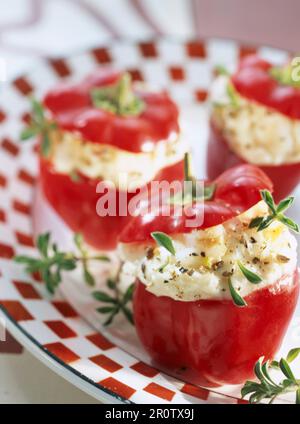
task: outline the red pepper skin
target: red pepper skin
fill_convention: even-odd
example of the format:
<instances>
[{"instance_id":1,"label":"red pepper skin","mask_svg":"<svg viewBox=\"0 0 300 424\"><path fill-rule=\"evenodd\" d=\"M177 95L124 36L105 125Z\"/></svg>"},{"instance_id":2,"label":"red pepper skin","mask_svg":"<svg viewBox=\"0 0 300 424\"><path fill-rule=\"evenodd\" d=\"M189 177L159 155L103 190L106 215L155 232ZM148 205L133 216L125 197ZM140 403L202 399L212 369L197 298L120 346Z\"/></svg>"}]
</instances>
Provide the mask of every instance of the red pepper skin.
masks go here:
<instances>
[{"instance_id":1,"label":"red pepper skin","mask_svg":"<svg viewBox=\"0 0 300 424\"><path fill-rule=\"evenodd\" d=\"M120 239L120 243L140 243L151 240L151 232L160 231L170 235L187 233L197 229L203 229L220 224L249 209L261 200L260 190L266 189L272 192L273 188L271 181L259 168L248 164L244 164L230 169L226 171L213 181L216 185L216 189L212 200L205 200L204 204L195 202L182 211L181 216L176 215L171 209L171 213L166 213L166 208L170 208L166 201L158 206L158 210L151 214L147 213L138 215L127 226L122 233ZM199 225L191 226L188 225L188 221L197 217L202 217L205 219L199 221Z\"/></svg>"},{"instance_id":2,"label":"red pepper skin","mask_svg":"<svg viewBox=\"0 0 300 424\"><path fill-rule=\"evenodd\" d=\"M60 129L78 133L85 141L96 143L111 145L127 151L136 153L149 150L154 147L156 143L168 139L171 134L179 133L179 125L178 120L179 112L177 106L170 98L166 92L151 92L139 89L134 87L135 95L144 102L145 107L139 116L119 116L105 110L97 108L92 104L91 89L108 86L118 82L123 73L109 69L101 68L77 84L61 84L47 93L43 102L46 109Z\"/></svg>"},{"instance_id":3,"label":"red pepper skin","mask_svg":"<svg viewBox=\"0 0 300 424\"><path fill-rule=\"evenodd\" d=\"M133 217L129 216L109 216L101 217L96 214L96 206L98 201L102 195L96 192L97 184L102 180L90 179L80 175L80 181L74 182L69 175L56 172L50 162L42 157L40 159L40 179L43 191L47 199L54 209L71 229L82 234L86 242L96 249L103 250L111 250L115 249L121 232ZM170 182L177 178L182 179L184 166L182 161L173 165L162 169L154 180L160 181L165 180ZM119 191L116 192L117 206L117 212L119 209ZM135 193L127 193L127 197L128 203ZM114 191L110 192L114 195Z\"/></svg>"},{"instance_id":4,"label":"red pepper skin","mask_svg":"<svg viewBox=\"0 0 300 424\"><path fill-rule=\"evenodd\" d=\"M300 90L298 87L280 84L271 74L270 71L272 64L264 60L255 55L249 55L242 59L236 72L232 77L232 82L235 88L242 96L246 97L287 116L292 119L300 119Z\"/></svg>"},{"instance_id":5,"label":"red pepper skin","mask_svg":"<svg viewBox=\"0 0 300 424\"><path fill-rule=\"evenodd\" d=\"M231 300L201 300L189 302L178 301L168 297L159 297L147 291L144 284L137 280L133 299L135 325L137 332L142 343L154 362L159 365L162 369L178 376L184 380L207 387L214 387L226 384L239 384L254 377L253 368L259 357L263 356L267 359L273 359L281 344L297 303L299 292L299 283L298 270L293 276L286 276L288 284L281 286L279 280L270 286L257 290L244 298L249 305L242 308L235 306Z\"/></svg>"},{"instance_id":6,"label":"red pepper skin","mask_svg":"<svg viewBox=\"0 0 300 424\"><path fill-rule=\"evenodd\" d=\"M210 132L207 151L207 157L206 161L208 178L212 180L226 170L234 166L247 163L247 162L232 151L227 141L212 122L210 124ZM300 180L300 163L290 163L292 164L272 165L260 165L259 167L270 179L273 183L274 187L274 197L277 202L289 195L297 186Z\"/></svg>"}]
</instances>

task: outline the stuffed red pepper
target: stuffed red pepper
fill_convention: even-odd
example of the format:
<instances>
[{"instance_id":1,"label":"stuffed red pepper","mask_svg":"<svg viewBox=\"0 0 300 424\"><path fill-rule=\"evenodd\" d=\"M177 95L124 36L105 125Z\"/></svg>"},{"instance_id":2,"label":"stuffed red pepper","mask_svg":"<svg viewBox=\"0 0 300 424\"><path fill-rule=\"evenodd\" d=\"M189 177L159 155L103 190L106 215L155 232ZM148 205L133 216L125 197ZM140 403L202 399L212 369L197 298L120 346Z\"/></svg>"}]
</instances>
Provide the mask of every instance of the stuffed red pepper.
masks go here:
<instances>
[{"instance_id":1,"label":"stuffed red pepper","mask_svg":"<svg viewBox=\"0 0 300 424\"><path fill-rule=\"evenodd\" d=\"M295 69L291 64L284 67L277 67L255 55L250 55L241 60L237 70L233 75L220 75L213 84L211 97L212 105L210 136L207 154L207 168L209 178L214 178L226 169L237 164L245 162L259 166L270 178L274 185L274 198L279 200L289 194L297 185L300 179L300 82Z\"/></svg>"},{"instance_id":2,"label":"stuffed red pepper","mask_svg":"<svg viewBox=\"0 0 300 424\"><path fill-rule=\"evenodd\" d=\"M136 217L124 231L121 237L120 251L124 261L124 274L131 274L136 277L133 305L136 329L141 341L155 363L163 369L188 381L205 386L216 386L226 384L238 384L253 376L254 365L261 356L271 360L280 346L297 303L299 289L297 265L296 240L289 229L298 231L298 226L283 214L292 201L291 197L276 205L271 194L272 184L266 175L259 169L250 165L240 165L225 172L212 183L207 183L205 193L209 193L204 202L204 219L201 225L195 228L188 227L186 217L203 213L200 200L194 199L190 205L184 204L189 210L180 217L163 213L164 205L154 214Z\"/></svg>"},{"instance_id":3,"label":"stuffed red pepper","mask_svg":"<svg viewBox=\"0 0 300 424\"><path fill-rule=\"evenodd\" d=\"M86 242L98 249L114 249L121 230L127 224L131 217L127 212L127 206L136 191L143 188L152 180L171 180L182 174L182 161L184 148L179 136L178 108L165 92L152 92L140 83L133 84L129 74L105 69L99 69L78 84L63 84L49 91L45 97L42 106L35 102L34 107L33 121L23 138L27 138L33 132L39 132L41 136L40 161L41 182L46 198L71 229L82 234ZM101 197L108 194L117 200L112 212L101 211L95 209L103 207ZM108 182L107 186L97 192L97 184L102 181Z\"/></svg>"}]
</instances>

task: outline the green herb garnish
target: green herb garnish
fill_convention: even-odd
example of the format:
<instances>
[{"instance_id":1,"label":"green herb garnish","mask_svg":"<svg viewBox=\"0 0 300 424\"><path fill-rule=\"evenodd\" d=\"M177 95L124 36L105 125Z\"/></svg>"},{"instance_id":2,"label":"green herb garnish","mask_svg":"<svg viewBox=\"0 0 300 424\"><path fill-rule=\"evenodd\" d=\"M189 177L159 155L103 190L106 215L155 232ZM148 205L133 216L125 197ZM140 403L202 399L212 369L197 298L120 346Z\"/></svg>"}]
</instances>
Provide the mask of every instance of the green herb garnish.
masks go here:
<instances>
[{"instance_id":1,"label":"green herb garnish","mask_svg":"<svg viewBox=\"0 0 300 424\"><path fill-rule=\"evenodd\" d=\"M262 278L260 276L246 268L240 261L238 261L238 265L241 271L245 277L249 282L253 284L257 284L261 282L262 280Z\"/></svg>"},{"instance_id":2,"label":"green herb garnish","mask_svg":"<svg viewBox=\"0 0 300 424\"><path fill-rule=\"evenodd\" d=\"M299 356L300 352L300 348L294 348L290 350L288 354L286 359L288 363L291 363L292 362Z\"/></svg>"},{"instance_id":3,"label":"green herb garnish","mask_svg":"<svg viewBox=\"0 0 300 424\"><path fill-rule=\"evenodd\" d=\"M163 273L165 269L169 264L169 257L167 257L167 259L165 263L161 265L158 269L158 272Z\"/></svg>"},{"instance_id":4,"label":"green herb garnish","mask_svg":"<svg viewBox=\"0 0 300 424\"><path fill-rule=\"evenodd\" d=\"M44 157L49 157L51 147L50 134L51 131L57 128L56 123L48 120L45 116L45 112L43 107L41 103L32 97L31 102L32 111L31 116L31 121L29 125L22 131L20 136L21 140L27 140L32 138L35 136L41 136L41 152Z\"/></svg>"},{"instance_id":5,"label":"green herb garnish","mask_svg":"<svg viewBox=\"0 0 300 424\"><path fill-rule=\"evenodd\" d=\"M230 73L227 68L223 65L219 65L221 64L215 66L215 70L218 75L229 76L230 74Z\"/></svg>"},{"instance_id":6,"label":"green herb garnish","mask_svg":"<svg viewBox=\"0 0 300 424\"><path fill-rule=\"evenodd\" d=\"M236 306L242 307L247 306L247 304L245 300L242 297L235 289L232 283L231 279L230 277L228 281L230 293L233 301Z\"/></svg>"},{"instance_id":7,"label":"green herb garnish","mask_svg":"<svg viewBox=\"0 0 300 424\"><path fill-rule=\"evenodd\" d=\"M235 108L239 107L240 101L239 102L239 97L234 87L231 83L228 83L226 88L226 92L228 97L230 101L230 105Z\"/></svg>"},{"instance_id":8,"label":"green herb garnish","mask_svg":"<svg viewBox=\"0 0 300 424\"><path fill-rule=\"evenodd\" d=\"M214 101L212 103L213 107L218 108L222 108L227 106L231 106L232 108L237 109L240 105L240 98L236 90L230 81L229 81L226 86L226 94L229 101L218 102ZM227 75L223 73L222 73L222 75Z\"/></svg>"},{"instance_id":9,"label":"green herb garnish","mask_svg":"<svg viewBox=\"0 0 300 424\"><path fill-rule=\"evenodd\" d=\"M115 317L118 313L122 312L130 323L134 326L134 321L133 316L131 310L127 307L128 303L132 300L134 288L134 284L130 285L124 294L120 293L117 287L117 283L113 280L109 279L107 282L107 287L114 292L112 296L102 291L95 291L93 294L94 299L105 304L105 306L97 307L97 311L102 314L109 315L104 324L106 326L110 325Z\"/></svg>"},{"instance_id":10,"label":"green herb garnish","mask_svg":"<svg viewBox=\"0 0 300 424\"><path fill-rule=\"evenodd\" d=\"M89 270L88 266L90 261L92 260L101 261L108 261L108 260L107 256L101 255L97 255L90 257L88 251L84 246L82 235L78 233L76 233L74 237L74 241L77 248L80 253L80 260L82 264L83 270L83 274L85 282L90 286L94 286L95 284L95 280L92 274Z\"/></svg>"},{"instance_id":11,"label":"green herb garnish","mask_svg":"<svg viewBox=\"0 0 300 424\"><path fill-rule=\"evenodd\" d=\"M250 395L249 399L250 403L258 403L265 399L270 399L269 403L273 403L278 396L286 393L295 392L295 403L300 404L300 379L296 379L289 365L292 361L296 359L300 352L300 348L294 348L288 353L287 358L282 358L278 361L266 362L262 356L256 364L254 370L256 376L259 382L251 381L247 381L242 388L241 393L243 398L248 395ZM277 383L272 379L269 372L271 368L275 368L280 371L281 371L284 377L281 382Z\"/></svg>"},{"instance_id":12,"label":"green herb garnish","mask_svg":"<svg viewBox=\"0 0 300 424\"><path fill-rule=\"evenodd\" d=\"M286 361L289 363L291 363L299 356L300 352L300 348L294 348L290 350L286 358ZM280 369L279 362L275 360L274 360L270 363L270 367L278 370Z\"/></svg>"},{"instance_id":13,"label":"green herb garnish","mask_svg":"<svg viewBox=\"0 0 300 424\"><path fill-rule=\"evenodd\" d=\"M283 67L272 67L269 72L273 79L277 80L280 84L290 86L297 88L300 88L299 66L299 62L297 62L294 66L292 61L291 63Z\"/></svg>"},{"instance_id":14,"label":"green herb garnish","mask_svg":"<svg viewBox=\"0 0 300 424\"><path fill-rule=\"evenodd\" d=\"M125 73L116 83L109 86L94 88L91 92L92 101L95 107L108 111L121 116L136 116L142 113L145 107L144 102L134 94L131 77L129 73Z\"/></svg>"},{"instance_id":15,"label":"green herb garnish","mask_svg":"<svg viewBox=\"0 0 300 424\"><path fill-rule=\"evenodd\" d=\"M162 232L152 232L151 234L152 238L156 241L157 244L163 247L169 251L172 255L175 255L175 250L172 239L166 234Z\"/></svg>"},{"instance_id":16,"label":"green herb garnish","mask_svg":"<svg viewBox=\"0 0 300 424\"><path fill-rule=\"evenodd\" d=\"M62 271L71 271L75 269L80 262L83 266L83 277L85 282L89 285L94 285L94 279L88 267L90 261L109 261L108 257L99 255L100 256L89 256L83 245L82 237L77 233L74 237L74 242L78 249L80 254L79 256L71 252L64 252L59 250L56 244L51 242L50 236L49 232L38 236L37 241L37 248L41 257L36 258L23 255L19 255L15 257L15 262L25 265L25 271L31 274L37 272L39 272L46 285L47 290L52 294L54 293L56 289L62 281Z\"/></svg>"},{"instance_id":17,"label":"green herb garnish","mask_svg":"<svg viewBox=\"0 0 300 424\"><path fill-rule=\"evenodd\" d=\"M252 220L249 225L249 228L257 228L257 231L260 231L266 228L273 222L276 220L281 222L289 228L299 234L299 226L294 221L287 217L283 214L292 204L294 200L294 197L289 197L283 200L277 205L275 203L272 194L267 190L261 190L261 194L262 198L268 206L270 214L266 217L257 217Z\"/></svg>"}]
</instances>

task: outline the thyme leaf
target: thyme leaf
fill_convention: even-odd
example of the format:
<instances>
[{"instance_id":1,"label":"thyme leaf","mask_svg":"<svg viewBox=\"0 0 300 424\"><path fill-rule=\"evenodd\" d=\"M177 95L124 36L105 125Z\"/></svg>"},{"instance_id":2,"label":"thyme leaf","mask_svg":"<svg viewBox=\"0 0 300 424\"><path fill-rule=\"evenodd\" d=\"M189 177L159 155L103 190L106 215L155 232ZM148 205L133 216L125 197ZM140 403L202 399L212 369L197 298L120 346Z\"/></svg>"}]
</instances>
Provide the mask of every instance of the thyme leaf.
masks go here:
<instances>
[{"instance_id":1,"label":"thyme leaf","mask_svg":"<svg viewBox=\"0 0 300 424\"><path fill-rule=\"evenodd\" d=\"M152 238L156 241L157 244L163 247L167 250L173 255L175 255L175 250L172 239L166 234L162 232L152 232L151 234Z\"/></svg>"},{"instance_id":2,"label":"thyme leaf","mask_svg":"<svg viewBox=\"0 0 300 424\"><path fill-rule=\"evenodd\" d=\"M230 293L233 301L235 305L239 307L244 307L248 305L241 295L237 292L232 283L231 279L230 277L228 281Z\"/></svg>"},{"instance_id":3,"label":"thyme leaf","mask_svg":"<svg viewBox=\"0 0 300 424\"><path fill-rule=\"evenodd\" d=\"M262 280L262 278L260 276L246 268L240 261L238 261L238 265L241 271L245 277L249 282L253 284L257 284L261 282Z\"/></svg>"},{"instance_id":4,"label":"thyme leaf","mask_svg":"<svg viewBox=\"0 0 300 424\"><path fill-rule=\"evenodd\" d=\"M120 293L118 289L117 282L108 278L107 282L107 286L112 292L112 294L109 294L103 291L97 291L93 292L94 299L110 306L102 306L96 309L100 314L109 315L104 323L105 327L106 326L110 325L113 321L116 315L121 312L132 325L134 325L134 321L132 312L128 307L128 303L132 300L134 288L134 284L131 284L127 289L125 293Z\"/></svg>"}]
</instances>

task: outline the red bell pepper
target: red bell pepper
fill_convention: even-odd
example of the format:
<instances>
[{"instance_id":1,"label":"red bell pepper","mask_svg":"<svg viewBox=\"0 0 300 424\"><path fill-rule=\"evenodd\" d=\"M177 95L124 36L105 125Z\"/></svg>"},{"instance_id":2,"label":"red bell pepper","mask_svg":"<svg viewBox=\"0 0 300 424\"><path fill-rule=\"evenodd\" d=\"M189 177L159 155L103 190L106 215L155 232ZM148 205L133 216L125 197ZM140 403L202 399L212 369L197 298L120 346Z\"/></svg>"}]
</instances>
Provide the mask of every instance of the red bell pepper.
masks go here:
<instances>
[{"instance_id":1,"label":"red bell pepper","mask_svg":"<svg viewBox=\"0 0 300 424\"><path fill-rule=\"evenodd\" d=\"M268 359L273 358L281 343L296 306L299 292L299 282L298 271L294 270L293 275L286 275L265 288L257 289L246 297L247 306L240 308L230 300L206 299L194 301L181 301L165 296L158 296L148 291L142 282L136 281L133 303L136 330L143 345L155 363L172 374L179 376L183 379L197 384L211 387L226 384L235 384L240 383L253 376L253 367L261 355ZM261 200L260 189L272 190L272 184L266 175L258 168L248 165L241 165L226 171L214 181L216 188L213 198L204 202L204 222L197 228L202 230L221 223L244 212ZM186 217L163 216L163 205L156 213L151 215L138 216L130 222L121 235L120 242L134 246L151 244L151 232L158 231L173 236L182 234L198 229L186 226ZM190 206L196 216L200 209L196 201ZM284 278L286 284L281 284Z\"/></svg>"},{"instance_id":2,"label":"red bell pepper","mask_svg":"<svg viewBox=\"0 0 300 424\"><path fill-rule=\"evenodd\" d=\"M90 179L80 175L80 180L74 182L69 175L56 172L50 162L41 157L40 162L40 176L44 193L49 202L72 230L81 233L88 244L100 250L112 250L116 248L119 235L133 217L128 214L125 216L106 216L102 217L96 214L96 209L97 203L103 195L96 192L97 185L101 180ZM183 179L183 163L181 161L176 164L162 169L156 177L155 181L172 181L178 178ZM118 190L110 192L116 197L116 210L119 211L119 200L120 192ZM136 193L127 193L127 205L135 194Z\"/></svg>"},{"instance_id":3,"label":"red bell pepper","mask_svg":"<svg viewBox=\"0 0 300 424\"><path fill-rule=\"evenodd\" d=\"M210 121L210 131L207 152L207 174L209 179L214 179L225 170L237 165L247 163L244 159L237 155L230 147L227 141L216 126ZM291 164L273 165L260 165L259 168L270 178L274 185L274 197L276 201L279 201L291 193L297 186L300 180L300 163L289 163Z\"/></svg>"},{"instance_id":4,"label":"red bell pepper","mask_svg":"<svg viewBox=\"0 0 300 424\"><path fill-rule=\"evenodd\" d=\"M94 105L91 96L92 90L105 87L111 87L119 81L124 74L115 71L104 69L100 69L86 78L83 82L76 85L62 85L50 91L44 98L44 105L60 129L68 131L73 131L80 134L83 140L96 143L111 145L130 152L137 153L148 150L158 142L167 139L171 133L179 133L178 108L165 92L151 92L133 87L135 96L144 102L145 108L138 114L128 115L116 114Z\"/></svg>"},{"instance_id":5,"label":"red bell pepper","mask_svg":"<svg viewBox=\"0 0 300 424\"><path fill-rule=\"evenodd\" d=\"M135 286L134 299L134 316L136 328L140 339L153 360L171 372L190 382L208 387L230 384L240 384L254 376L253 369L256 362L262 355L267 359L273 359L280 346L296 306L299 292L299 277L296 271L294 275L286 276L290 283L281 286L279 281L271 286L255 291L246 297L247 306L242 308L235 306L231 300L203 300L188 302L178 301L165 296L158 297L146 290L145 285L138 281Z\"/></svg>"},{"instance_id":6,"label":"red bell pepper","mask_svg":"<svg viewBox=\"0 0 300 424\"><path fill-rule=\"evenodd\" d=\"M92 143L109 145L119 149L134 153L146 152L154 148L155 144L169 138L171 134L179 135L178 108L165 92L151 92L141 89L137 86L129 87L132 91L130 95L143 103L143 108L137 113L118 113L101 106L101 97L99 106L94 104L91 93L99 88L111 90L120 82L124 74L112 70L100 69L78 84L64 84L50 91L44 98L44 106L51 121L56 125L59 130L74 133L84 141ZM96 187L102 178L91 179L81 174L79 179L75 182L71 176L57 172L54 168L50 159L41 155L40 166L42 187L48 201L71 229L82 234L86 242L96 248L108 250L116 248L117 239L121 231L131 218L130 216L115 216L99 217L96 212L96 204L102 195L96 193ZM181 161L173 165L161 169L155 179L159 181L163 179L169 181L183 176L183 164ZM128 193L128 202L132 198L133 194ZM117 189L117 200L119 194Z\"/></svg>"},{"instance_id":7,"label":"red bell pepper","mask_svg":"<svg viewBox=\"0 0 300 424\"><path fill-rule=\"evenodd\" d=\"M161 209L152 215L146 214L141 214L134 218L130 224L125 228L121 235L120 243L141 243L147 240L152 240L151 233L157 231L163 232L169 235L181 233L187 233L199 229L205 229L222 223L245 211L257 203L261 200L260 190L266 189L272 191L273 187L270 180L259 168L246 164L229 169L212 182L206 184L215 184L216 187L213 198L204 202L204 211L201 203L194 202L191 206L186 205L182 212L181 216L175 215L174 211L178 206L173 207L168 204L165 198L165 203L161 205ZM187 219L191 219L204 214L202 223L199 227L189 226ZM170 210L170 214L166 215L165 210L165 206Z\"/></svg>"},{"instance_id":8,"label":"red bell pepper","mask_svg":"<svg viewBox=\"0 0 300 424\"><path fill-rule=\"evenodd\" d=\"M300 88L297 86L281 84L270 72L272 65L268 62L255 55L250 55L242 59L236 72L231 78L231 82L238 94L248 99L280 113L293 120L300 119ZM228 141L220 132L211 121L210 128L210 133L207 151L207 170L208 178L212 179L217 177L220 173L234 165L248 162L232 150ZM300 163L284 163L280 165L258 165L270 178L274 185L274 196L277 201L290 194L300 181Z\"/></svg>"}]
</instances>

